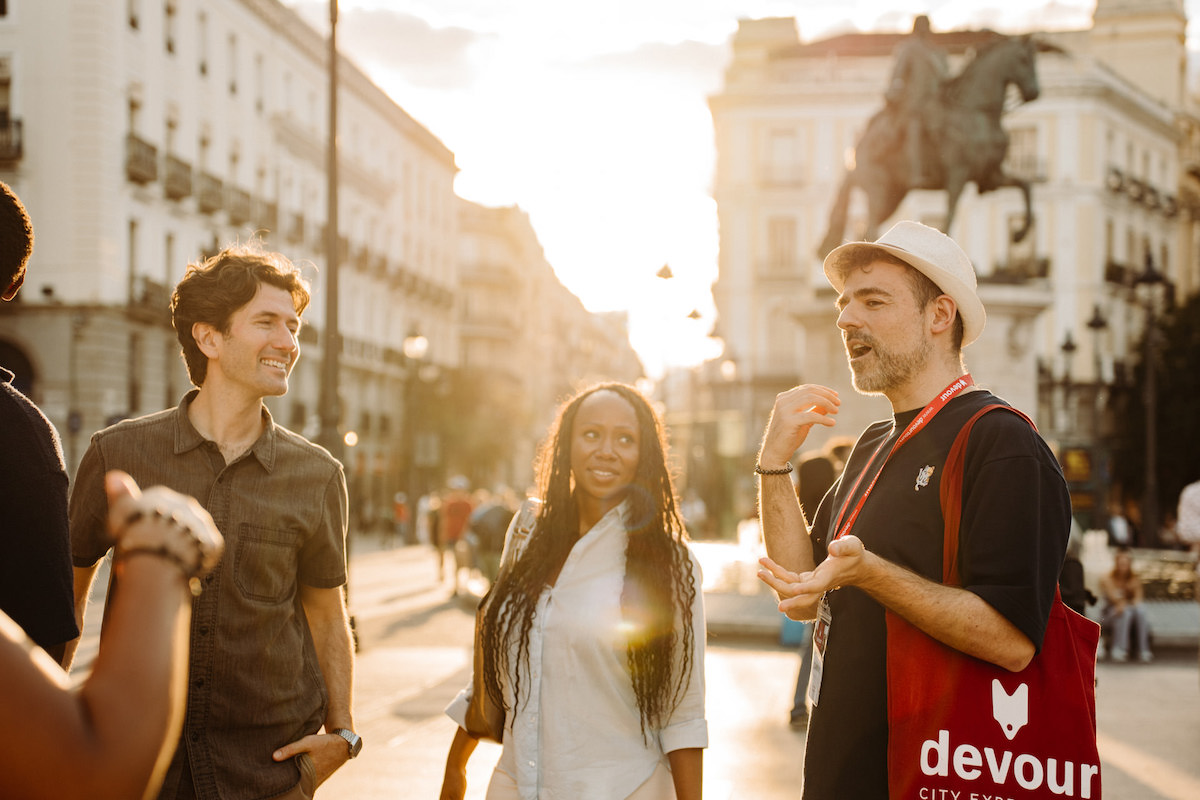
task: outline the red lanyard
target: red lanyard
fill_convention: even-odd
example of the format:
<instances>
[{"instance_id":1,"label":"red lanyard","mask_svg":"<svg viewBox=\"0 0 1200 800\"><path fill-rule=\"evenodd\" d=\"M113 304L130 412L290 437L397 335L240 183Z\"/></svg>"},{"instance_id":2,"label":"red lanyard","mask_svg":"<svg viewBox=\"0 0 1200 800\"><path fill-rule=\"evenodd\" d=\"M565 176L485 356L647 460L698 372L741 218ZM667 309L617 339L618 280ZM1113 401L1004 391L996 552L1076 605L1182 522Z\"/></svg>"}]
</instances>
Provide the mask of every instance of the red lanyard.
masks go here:
<instances>
[{"instance_id":1,"label":"red lanyard","mask_svg":"<svg viewBox=\"0 0 1200 800\"><path fill-rule=\"evenodd\" d=\"M937 413L945 407L949 401L974 384L971 376L967 373L955 381L938 394L909 424L892 447L870 483L854 507L844 525L842 521L846 513L845 505L838 516L835 539L845 535L850 531L884 467L896 451L929 423ZM886 437L873 454L857 478L847 497L852 497L857 489L864 475L868 473L872 464L887 442Z\"/></svg>"}]
</instances>

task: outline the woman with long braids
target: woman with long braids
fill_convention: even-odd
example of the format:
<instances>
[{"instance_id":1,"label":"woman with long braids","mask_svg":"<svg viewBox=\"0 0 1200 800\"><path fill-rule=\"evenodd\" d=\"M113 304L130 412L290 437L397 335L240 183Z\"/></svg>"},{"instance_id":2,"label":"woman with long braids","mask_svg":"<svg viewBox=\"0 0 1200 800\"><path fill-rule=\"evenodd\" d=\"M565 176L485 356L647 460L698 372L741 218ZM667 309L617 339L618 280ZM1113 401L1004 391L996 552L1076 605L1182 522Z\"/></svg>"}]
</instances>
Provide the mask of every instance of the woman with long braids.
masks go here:
<instances>
[{"instance_id":1,"label":"woman with long braids","mask_svg":"<svg viewBox=\"0 0 1200 800\"><path fill-rule=\"evenodd\" d=\"M477 647L483 691L506 710L502 752L487 791L487 800L700 800L703 750L707 745L703 679L705 628L699 568L688 550L667 466L664 428L643 394L624 384L604 383L581 392L563 406L539 457L536 521L526 538L511 532L497 582L481 605L482 625ZM469 688L446 711L459 725L449 752L441 798L461 800L466 790L466 763L478 740L465 730Z\"/></svg>"}]
</instances>

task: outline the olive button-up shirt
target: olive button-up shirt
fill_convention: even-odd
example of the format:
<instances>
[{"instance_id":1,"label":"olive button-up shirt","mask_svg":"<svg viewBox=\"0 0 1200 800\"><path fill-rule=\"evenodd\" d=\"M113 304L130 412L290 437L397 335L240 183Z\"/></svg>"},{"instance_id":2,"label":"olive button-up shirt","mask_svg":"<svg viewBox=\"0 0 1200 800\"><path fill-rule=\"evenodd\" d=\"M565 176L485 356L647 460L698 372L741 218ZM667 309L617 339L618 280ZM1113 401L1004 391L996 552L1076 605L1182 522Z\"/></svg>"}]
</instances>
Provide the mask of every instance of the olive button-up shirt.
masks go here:
<instances>
[{"instance_id":1,"label":"olive button-up shirt","mask_svg":"<svg viewBox=\"0 0 1200 800\"><path fill-rule=\"evenodd\" d=\"M111 547L106 531L107 501L102 482L107 469L125 469L141 486L163 485L197 498L208 511L227 542L222 565L205 579L204 593L193 602L187 708L183 734L159 797L172 797L186 762L198 799L239 800L273 797L299 783L297 764L273 762L273 750L321 729L329 699L299 595L299 587L334 588L346 582L345 540L348 500L342 466L326 451L274 423L264 406L265 431L248 452L226 465L215 443L202 438L186 416L194 390L174 409L120 423L95 434L79 468L69 504L73 559L76 567L92 567Z\"/></svg>"}]
</instances>

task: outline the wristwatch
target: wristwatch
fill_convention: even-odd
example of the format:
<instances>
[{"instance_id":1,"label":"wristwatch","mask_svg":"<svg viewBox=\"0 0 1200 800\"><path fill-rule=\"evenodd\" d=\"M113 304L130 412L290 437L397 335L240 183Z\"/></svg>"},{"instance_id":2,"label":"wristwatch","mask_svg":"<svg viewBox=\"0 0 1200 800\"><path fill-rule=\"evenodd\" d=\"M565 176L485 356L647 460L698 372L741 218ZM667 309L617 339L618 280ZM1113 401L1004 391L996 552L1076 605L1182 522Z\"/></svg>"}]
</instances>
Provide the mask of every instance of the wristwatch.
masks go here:
<instances>
[{"instance_id":1,"label":"wristwatch","mask_svg":"<svg viewBox=\"0 0 1200 800\"><path fill-rule=\"evenodd\" d=\"M349 751L349 758L354 759L360 752L363 745L363 741L361 737L349 729L341 728L337 728L329 731L329 733L338 735L345 739L348 745Z\"/></svg>"}]
</instances>

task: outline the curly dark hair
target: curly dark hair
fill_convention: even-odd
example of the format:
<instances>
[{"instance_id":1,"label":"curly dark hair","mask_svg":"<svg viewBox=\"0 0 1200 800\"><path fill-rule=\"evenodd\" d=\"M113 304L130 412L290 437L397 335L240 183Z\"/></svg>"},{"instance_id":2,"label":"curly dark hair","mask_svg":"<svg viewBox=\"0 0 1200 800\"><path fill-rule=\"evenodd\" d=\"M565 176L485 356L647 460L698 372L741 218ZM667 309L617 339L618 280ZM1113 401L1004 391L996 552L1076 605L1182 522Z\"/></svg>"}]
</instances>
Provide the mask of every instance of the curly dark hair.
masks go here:
<instances>
[{"instance_id":1,"label":"curly dark hair","mask_svg":"<svg viewBox=\"0 0 1200 800\"><path fill-rule=\"evenodd\" d=\"M24 206L13 190L6 183L0 182L0 292L4 291L15 281L22 278L33 249L34 236L31 220Z\"/></svg>"},{"instance_id":2,"label":"curly dark hair","mask_svg":"<svg viewBox=\"0 0 1200 800\"><path fill-rule=\"evenodd\" d=\"M170 303L172 318L190 379L195 386L202 386L207 376L208 358L200 349L193 336L192 328L195 323L207 323L225 335L229 333L232 314L254 299L261 283L282 289L291 295L296 313L301 315L311 300L308 282L293 263L281 253L267 251L256 240L246 244L230 245L200 264L190 264L184 276L173 292Z\"/></svg>"},{"instance_id":3,"label":"curly dark hair","mask_svg":"<svg viewBox=\"0 0 1200 800\"><path fill-rule=\"evenodd\" d=\"M635 411L639 430L639 458L631 491L626 491L628 540L620 610L629 630L638 632L627 640L627 663L640 715L642 735L663 726L677 706L695 668L692 657L695 635L691 611L698 590L667 464L664 426L648 400L636 389L621 383L600 383L580 392L562 406L538 457L538 492L542 499L534 532L518 562L501 570L494 588L483 601L481 639L484 688L495 703L504 706L501 675L513 674L515 703L520 703L522 669L528 667L530 634L539 597L565 562L579 535L579 509L571 473L571 430L583 400L598 392L613 392L628 402ZM509 662L509 642L517 641L517 665Z\"/></svg>"}]
</instances>

